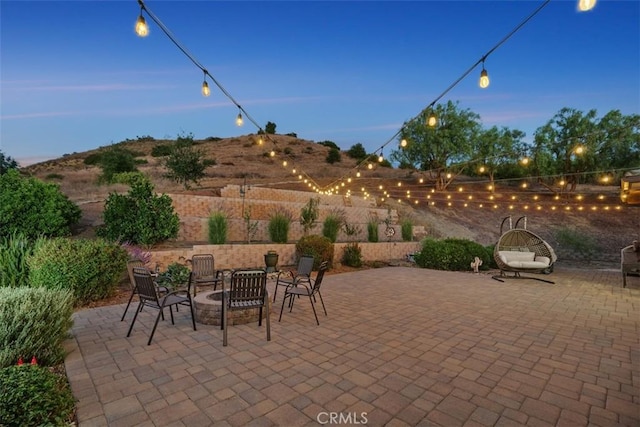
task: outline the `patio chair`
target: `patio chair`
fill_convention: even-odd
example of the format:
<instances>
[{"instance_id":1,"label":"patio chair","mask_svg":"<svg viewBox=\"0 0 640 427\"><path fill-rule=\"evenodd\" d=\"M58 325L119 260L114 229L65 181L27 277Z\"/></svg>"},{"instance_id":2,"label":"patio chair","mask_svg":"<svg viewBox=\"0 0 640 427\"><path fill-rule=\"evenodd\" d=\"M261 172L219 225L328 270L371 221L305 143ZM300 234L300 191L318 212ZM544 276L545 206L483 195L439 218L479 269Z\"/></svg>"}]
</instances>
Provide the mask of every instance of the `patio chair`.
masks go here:
<instances>
[{"instance_id":1,"label":"patio chair","mask_svg":"<svg viewBox=\"0 0 640 427\"><path fill-rule=\"evenodd\" d=\"M262 269L253 269L249 270L237 270L232 273L230 280L230 287L228 292L223 292L223 301L222 305L223 311L223 346L227 346L228 342L227 336L228 326L228 312L234 310L242 310L254 308L259 309L259 316L258 325L261 326L262 322L263 306L266 310L266 319L267 341L271 341L270 330L270 322L269 299L268 293L266 286L267 272Z\"/></svg>"},{"instance_id":2,"label":"patio chair","mask_svg":"<svg viewBox=\"0 0 640 427\"><path fill-rule=\"evenodd\" d=\"M291 313L296 296L305 296L309 297L312 309L318 326L319 326L319 322L314 302L317 294L321 302L326 317L327 313L320 290L325 271L328 269L328 261L323 261L320 266L317 274L315 278L309 286L303 283L293 284L288 287L285 292L279 318L279 322L281 320L284 309L285 302L288 298L290 311Z\"/></svg>"},{"instance_id":3,"label":"patio chair","mask_svg":"<svg viewBox=\"0 0 640 427\"><path fill-rule=\"evenodd\" d=\"M194 297L197 293L197 288L200 286L213 286L213 290L215 291L219 283L222 283L223 279L222 271L214 269L214 258L212 254L197 254L192 256L191 260L192 264L192 274L191 278L193 287Z\"/></svg>"},{"instance_id":4,"label":"patio chair","mask_svg":"<svg viewBox=\"0 0 640 427\"><path fill-rule=\"evenodd\" d=\"M131 295L128 301L121 319L123 321L134 296L137 295L137 290L133 273L133 267L144 267L144 262L138 259L134 259L127 262L127 271L129 279L131 290ZM158 290L161 294L165 294L169 291L165 286L158 286Z\"/></svg>"},{"instance_id":5,"label":"patio chair","mask_svg":"<svg viewBox=\"0 0 640 427\"><path fill-rule=\"evenodd\" d=\"M503 282L505 278L515 278L532 279L553 284L555 282L536 277L526 276L521 276L520 273L542 273L547 274L553 271L553 265L557 261L557 257L552 247L540 237L532 232L522 228L515 228L507 231L502 235L494 248L494 259L497 265L500 270L500 274L492 276L493 279ZM513 273L513 276L507 276L507 272Z\"/></svg>"},{"instance_id":6,"label":"patio chair","mask_svg":"<svg viewBox=\"0 0 640 427\"><path fill-rule=\"evenodd\" d=\"M283 270L278 273L274 293L273 301L275 302L277 291L279 286L290 287L288 286L304 283L311 284L310 276L313 270L314 258L311 256L302 256L299 260L296 270Z\"/></svg>"},{"instance_id":7,"label":"patio chair","mask_svg":"<svg viewBox=\"0 0 640 427\"><path fill-rule=\"evenodd\" d=\"M635 251L634 245L629 245L621 250L621 269L623 280L623 287L626 287L627 283L626 279L628 275L640 275L640 253Z\"/></svg>"},{"instance_id":8,"label":"patio chair","mask_svg":"<svg viewBox=\"0 0 640 427\"><path fill-rule=\"evenodd\" d=\"M143 307L150 307L158 310L154 325L151 332L147 345L150 345L161 316L164 317L163 311L167 306L170 311L171 322L175 325L172 307L182 305L188 305L190 308L191 318L194 331L196 330L195 319L193 305L189 288L177 290L159 297L157 285L154 282L148 269L139 267L133 267L133 274L140 302L126 336L129 337L131 333L136 320Z\"/></svg>"}]
</instances>

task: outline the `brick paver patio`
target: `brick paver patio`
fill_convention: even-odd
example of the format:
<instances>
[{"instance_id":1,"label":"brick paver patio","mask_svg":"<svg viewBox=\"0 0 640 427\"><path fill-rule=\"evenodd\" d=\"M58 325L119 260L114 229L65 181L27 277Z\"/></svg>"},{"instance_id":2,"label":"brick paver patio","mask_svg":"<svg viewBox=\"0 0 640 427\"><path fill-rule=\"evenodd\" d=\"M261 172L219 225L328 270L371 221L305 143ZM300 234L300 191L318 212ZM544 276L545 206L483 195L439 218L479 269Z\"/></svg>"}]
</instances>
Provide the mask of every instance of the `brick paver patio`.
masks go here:
<instances>
[{"instance_id":1,"label":"brick paver patio","mask_svg":"<svg viewBox=\"0 0 640 427\"><path fill-rule=\"evenodd\" d=\"M281 294L272 311L272 341L267 343L264 325L250 324L229 327L229 347L222 347L222 331L216 326L200 325L193 331L185 309L176 316L176 325L161 321L151 346L146 345L155 311L142 311L130 338L125 338L133 313L120 323L123 305L84 310L75 314L66 367L78 407L79 426L302 426L346 424L377 426L502 426L506 425L559 426L640 426L640 278L630 277L629 287L623 290L619 271L559 268L550 277L556 285L530 280L494 281L486 274L447 272L405 267L392 267L326 276L323 291L329 317L319 314L321 326L316 326L308 301L301 300L278 322Z\"/></svg>"}]
</instances>

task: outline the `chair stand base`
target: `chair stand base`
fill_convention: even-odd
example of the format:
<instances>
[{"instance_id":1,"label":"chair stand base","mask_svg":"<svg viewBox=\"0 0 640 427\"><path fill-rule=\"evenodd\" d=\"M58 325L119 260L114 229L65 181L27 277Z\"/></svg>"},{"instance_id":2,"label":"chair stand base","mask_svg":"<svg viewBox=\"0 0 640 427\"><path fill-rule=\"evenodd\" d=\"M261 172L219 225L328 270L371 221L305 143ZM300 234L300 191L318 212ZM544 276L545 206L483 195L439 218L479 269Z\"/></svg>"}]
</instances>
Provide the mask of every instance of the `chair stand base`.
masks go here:
<instances>
[{"instance_id":1,"label":"chair stand base","mask_svg":"<svg viewBox=\"0 0 640 427\"><path fill-rule=\"evenodd\" d=\"M535 280L551 284L555 284L555 282L548 280L542 279L537 277L525 276L521 276L519 272L514 272L514 276L507 276L504 271L501 271L499 275L493 275L492 278L493 279L504 283L506 281L503 279L528 279Z\"/></svg>"}]
</instances>

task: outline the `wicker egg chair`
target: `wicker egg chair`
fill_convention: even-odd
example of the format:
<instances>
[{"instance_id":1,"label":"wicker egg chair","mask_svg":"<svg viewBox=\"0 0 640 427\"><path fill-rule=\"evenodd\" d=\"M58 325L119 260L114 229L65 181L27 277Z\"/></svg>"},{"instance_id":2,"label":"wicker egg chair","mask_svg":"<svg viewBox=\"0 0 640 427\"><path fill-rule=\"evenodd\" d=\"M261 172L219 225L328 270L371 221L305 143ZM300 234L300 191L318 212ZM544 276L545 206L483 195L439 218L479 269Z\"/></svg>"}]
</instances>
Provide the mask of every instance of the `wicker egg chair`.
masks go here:
<instances>
[{"instance_id":1,"label":"wicker egg chair","mask_svg":"<svg viewBox=\"0 0 640 427\"><path fill-rule=\"evenodd\" d=\"M549 283L554 283L553 281L542 279L537 277L521 276L520 273L541 273L548 274L552 272L554 263L557 261L557 257L552 247L540 237L532 232L522 228L515 228L507 231L501 236L494 249L494 258L500 270L500 275L493 276L494 279L500 281L505 278L524 278L538 280ZM506 273L514 273L510 276Z\"/></svg>"}]
</instances>

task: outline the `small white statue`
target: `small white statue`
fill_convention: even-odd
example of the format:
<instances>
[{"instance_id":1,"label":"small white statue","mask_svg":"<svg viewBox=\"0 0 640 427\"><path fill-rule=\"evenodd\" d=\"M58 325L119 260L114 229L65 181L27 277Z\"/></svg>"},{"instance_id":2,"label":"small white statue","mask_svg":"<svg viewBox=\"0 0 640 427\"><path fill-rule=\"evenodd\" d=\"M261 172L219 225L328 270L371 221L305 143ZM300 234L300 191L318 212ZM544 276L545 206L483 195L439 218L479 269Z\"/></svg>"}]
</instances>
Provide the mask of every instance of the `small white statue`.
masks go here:
<instances>
[{"instance_id":1,"label":"small white statue","mask_svg":"<svg viewBox=\"0 0 640 427\"><path fill-rule=\"evenodd\" d=\"M475 273L479 273L479 268L482 264L483 263L481 259L479 257L475 257L474 260L470 265L474 272Z\"/></svg>"}]
</instances>

